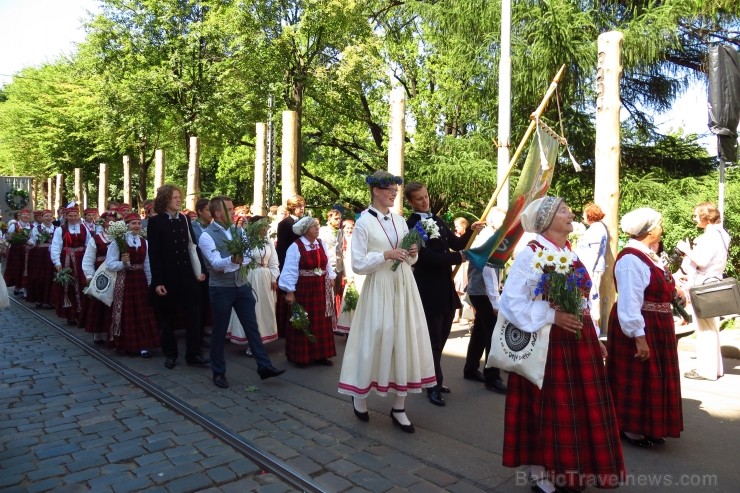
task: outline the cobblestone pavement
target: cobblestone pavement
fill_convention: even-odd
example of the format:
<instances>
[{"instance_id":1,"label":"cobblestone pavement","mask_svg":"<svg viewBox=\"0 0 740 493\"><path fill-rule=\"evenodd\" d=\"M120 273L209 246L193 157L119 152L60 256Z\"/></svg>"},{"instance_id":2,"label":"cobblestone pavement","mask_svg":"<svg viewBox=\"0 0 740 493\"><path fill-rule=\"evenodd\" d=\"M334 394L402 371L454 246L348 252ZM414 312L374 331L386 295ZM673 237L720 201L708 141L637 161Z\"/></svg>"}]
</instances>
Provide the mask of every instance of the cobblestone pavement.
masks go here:
<instances>
[{"instance_id":1,"label":"cobblestone pavement","mask_svg":"<svg viewBox=\"0 0 740 493\"><path fill-rule=\"evenodd\" d=\"M370 423L361 423L353 417L349 400L335 392L345 339L336 337L338 355L334 367L314 366L299 370L285 361L282 340L266 345L275 366L289 370L279 378L260 381L255 364L239 346L227 345L228 377L232 388L224 390L212 386L210 369L188 367L181 358L173 371L164 368L161 353L148 360L105 353L254 445L308 476L326 492L494 492L509 493L529 491L522 470L501 467L504 397L484 390L479 383L461 379L468 334L465 327L455 326L443 359L447 385L453 388L445 407L431 406L423 396L410 396L405 407L417 430L413 436L394 429L388 415L392 400L370 397ZM166 407L102 365L31 314L14 305L0 314L0 376L0 491L290 491L274 474L262 474L258 467L198 425ZM716 382L683 381L685 434L654 451L624 446L629 483L621 491L705 491L735 492L740 477L731 458L740 437L740 360L725 359L726 376ZM691 368L691 354L684 350L680 354L682 372ZM79 328L66 329L84 340L92 339ZM57 322L50 311L42 314Z\"/></svg>"}]
</instances>

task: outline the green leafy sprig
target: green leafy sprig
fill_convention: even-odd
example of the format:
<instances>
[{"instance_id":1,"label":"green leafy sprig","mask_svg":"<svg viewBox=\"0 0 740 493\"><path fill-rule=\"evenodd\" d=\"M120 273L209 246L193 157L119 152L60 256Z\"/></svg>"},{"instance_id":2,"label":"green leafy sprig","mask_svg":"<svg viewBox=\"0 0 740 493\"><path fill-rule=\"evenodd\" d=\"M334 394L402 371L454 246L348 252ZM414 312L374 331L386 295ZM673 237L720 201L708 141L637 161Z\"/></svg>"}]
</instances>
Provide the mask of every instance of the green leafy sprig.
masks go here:
<instances>
[{"instance_id":1,"label":"green leafy sprig","mask_svg":"<svg viewBox=\"0 0 740 493\"><path fill-rule=\"evenodd\" d=\"M58 284L63 286L67 286L73 283L74 279L72 275L72 271L70 267L65 267L55 273L53 281Z\"/></svg>"},{"instance_id":2,"label":"green leafy sprig","mask_svg":"<svg viewBox=\"0 0 740 493\"><path fill-rule=\"evenodd\" d=\"M311 344L316 342L316 338L310 329L310 321L307 313L304 307L298 303L294 302L291 307L291 313L289 321L292 327L305 335Z\"/></svg>"},{"instance_id":3,"label":"green leafy sprig","mask_svg":"<svg viewBox=\"0 0 740 493\"><path fill-rule=\"evenodd\" d=\"M350 281L349 285L344 296L344 306L341 312L350 312L356 309L357 304L359 299L359 294L355 286L354 281Z\"/></svg>"}]
</instances>

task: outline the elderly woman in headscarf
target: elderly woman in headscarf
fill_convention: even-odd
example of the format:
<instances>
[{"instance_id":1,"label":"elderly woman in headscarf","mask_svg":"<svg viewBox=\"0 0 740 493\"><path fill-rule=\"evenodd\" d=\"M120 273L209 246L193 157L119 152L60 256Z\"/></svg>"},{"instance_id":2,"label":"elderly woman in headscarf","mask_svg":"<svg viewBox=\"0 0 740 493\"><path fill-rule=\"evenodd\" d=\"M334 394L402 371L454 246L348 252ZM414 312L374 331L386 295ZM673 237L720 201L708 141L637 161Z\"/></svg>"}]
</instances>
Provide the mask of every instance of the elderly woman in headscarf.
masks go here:
<instances>
[{"instance_id":1,"label":"elderly woman in headscarf","mask_svg":"<svg viewBox=\"0 0 740 493\"><path fill-rule=\"evenodd\" d=\"M656 253L663 231L661 214L650 208L641 208L624 215L620 223L621 229L631 237L617 257L614 274L619 297L610 314L608 343L609 355L607 366L610 385L615 404L619 426L624 439L637 446L647 448L664 443L664 437L679 437L683 428L680 380L677 347L671 303L675 287L674 280Z\"/></svg>"},{"instance_id":2,"label":"elderly woman in headscarf","mask_svg":"<svg viewBox=\"0 0 740 493\"><path fill-rule=\"evenodd\" d=\"M292 307L293 303L298 303L306 310L310 324L308 328L314 341L309 340L309 335L293 327L288 327L286 331L286 356L288 360L300 366L309 364L313 362L328 366L334 365L331 360L336 354L333 331L336 326L336 312L334 307L333 284L336 274L333 270L325 247L319 237L319 221L307 215L295 223L292 228L294 233L300 237L287 248L284 266L279 279L279 287L286 292L285 301Z\"/></svg>"},{"instance_id":3,"label":"elderly woman in headscarf","mask_svg":"<svg viewBox=\"0 0 740 493\"><path fill-rule=\"evenodd\" d=\"M537 234L516 257L504 286L499 308L501 314L524 332L533 333L551 323L544 377L541 388L518 374L509 373L505 413L503 465L510 467L529 465L532 489L541 493L554 493L556 483L561 491L580 491L588 485L610 488L616 487L624 474L623 458L614 409L603 362L607 350L600 342L588 309L588 283L584 283L582 322L578 316L563 311L542 298L537 287L541 274L531 267L535 251L541 249L556 253L570 250L568 235L573 229L574 214L562 198L548 196L534 201L520 214L523 230ZM573 262L575 268L585 270L576 257Z\"/></svg>"}]
</instances>

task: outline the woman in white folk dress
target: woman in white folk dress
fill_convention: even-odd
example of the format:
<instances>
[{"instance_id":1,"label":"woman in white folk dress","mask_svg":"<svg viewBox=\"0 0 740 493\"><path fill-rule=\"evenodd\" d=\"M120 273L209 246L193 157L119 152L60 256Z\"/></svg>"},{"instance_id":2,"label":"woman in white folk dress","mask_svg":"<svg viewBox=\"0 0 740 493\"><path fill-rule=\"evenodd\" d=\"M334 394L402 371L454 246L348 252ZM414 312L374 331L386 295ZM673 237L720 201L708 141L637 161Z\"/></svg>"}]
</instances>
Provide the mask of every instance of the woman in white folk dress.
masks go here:
<instances>
[{"instance_id":1,"label":"woman in white folk dress","mask_svg":"<svg viewBox=\"0 0 740 493\"><path fill-rule=\"evenodd\" d=\"M340 393L352 396L354 414L362 421L369 421L367 398L371 390L384 397L389 391L395 392L396 396L390 415L394 424L406 433L414 433L414 428L405 412L405 400L408 393L421 393L422 388L434 387L436 383L430 340L418 289L410 266L417 261L418 246L412 246L408 250L401 248L402 241L408 230L405 220L400 216L391 212L402 179L384 171L378 171L366 178L371 194L371 205L356 223L352 240L352 267L355 273L366 275L354 316L344 355L338 388ZM395 260L400 262L396 271L391 270Z\"/></svg>"},{"instance_id":2,"label":"woman in white folk dress","mask_svg":"<svg viewBox=\"0 0 740 493\"><path fill-rule=\"evenodd\" d=\"M268 239L265 246L251 250L250 255L255 266L248 271L248 281L255 293L256 303L255 309L259 332L263 343L267 343L277 340L278 336L275 307L276 307L276 299L277 279L279 275L279 263L273 242ZM233 310L227 335L234 344L246 345L246 356L252 356L244 330ZM252 223L263 222L262 235L267 237L269 226L269 220L262 216L254 216L248 220Z\"/></svg>"},{"instance_id":3,"label":"woman in white folk dress","mask_svg":"<svg viewBox=\"0 0 740 493\"><path fill-rule=\"evenodd\" d=\"M343 221L344 261L344 276L345 282L339 316L335 333L341 335L346 336L349 332L355 311L354 309L347 309L346 304L348 299L347 294L350 289L355 289L359 295L361 291L365 276L354 272L351 265L351 246L352 236L355 224L354 220L349 219Z\"/></svg>"}]
</instances>

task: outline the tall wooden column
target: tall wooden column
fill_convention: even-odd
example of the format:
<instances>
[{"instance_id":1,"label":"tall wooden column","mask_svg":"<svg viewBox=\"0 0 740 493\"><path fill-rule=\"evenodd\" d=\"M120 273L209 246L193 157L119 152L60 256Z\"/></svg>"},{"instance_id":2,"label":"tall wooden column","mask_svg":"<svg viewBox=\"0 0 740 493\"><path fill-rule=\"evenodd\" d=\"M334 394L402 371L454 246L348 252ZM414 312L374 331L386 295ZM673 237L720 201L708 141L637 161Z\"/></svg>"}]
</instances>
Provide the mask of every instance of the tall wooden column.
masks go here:
<instances>
[{"instance_id":1,"label":"tall wooden column","mask_svg":"<svg viewBox=\"0 0 740 493\"><path fill-rule=\"evenodd\" d=\"M124 155L122 160L123 164L123 201L128 204L132 204L131 187L130 156ZM143 204L139 204L140 206Z\"/></svg>"},{"instance_id":2,"label":"tall wooden column","mask_svg":"<svg viewBox=\"0 0 740 493\"><path fill-rule=\"evenodd\" d=\"M286 204L287 200L291 197L297 194L298 186L298 121L297 112L293 111L283 111L282 116L282 149L281 170L282 204Z\"/></svg>"},{"instance_id":3,"label":"tall wooden column","mask_svg":"<svg viewBox=\"0 0 740 493\"><path fill-rule=\"evenodd\" d=\"M620 93L620 80L622 71L621 60L621 45L623 38L622 32L614 31L601 34L598 38L597 93L596 106L595 173L594 202L601 207L605 214L604 222L609 234L609 243L606 254L606 270L601 280L600 291L601 326L603 334L608 331L607 323L609 311L616 300L616 291L614 286L613 271L618 245L619 205L619 170L621 149L620 142L620 124L619 115L621 106Z\"/></svg>"},{"instance_id":4,"label":"tall wooden column","mask_svg":"<svg viewBox=\"0 0 740 493\"><path fill-rule=\"evenodd\" d=\"M405 126L405 119L406 101L404 91L400 88L396 88L391 92L390 109L390 124L388 150L388 171L393 175L403 177L404 173ZM392 209L393 212L401 214L403 205L403 194L399 193L396 197Z\"/></svg>"},{"instance_id":5,"label":"tall wooden column","mask_svg":"<svg viewBox=\"0 0 740 493\"><path fill-rule=\"evenodd\" d=\"M62 207L62 206L67 204L62 204L63 180L63 174L60 173L56 175L56 180L55 203L55 211Z\"/></svg>"},{"instance_id":6,"label":"tall wooden column","mask_svg":"<svg viewBox=\"0 0 740 493\"><path fill-rule=\"evenodd\" d=\"M47 195L45 203L45 209L53 209L54 205L54 189L53 180L50 176L47 179ZM57 218L57 211L56 208L53 212L53 216Z\"/></svg>"},{"instance_id":7,"label":"tall wooden column","mask_svg":"<svg viewBox=\"0 0 740 493\"><path fill-rule=\"evenodd\" d=\"M199 138L196 136L191 136L189 140L189 161L187 179L187 185L185 207L191 211L195 211L195 205L198 199L199 193L199 156L200 152L199 147Z\"/></svg>"},{"instance_id":8,"label":"tall wooden column","mask_svg":"<svg viewBox=\"0 0 740 493\"><path fill-rule=\"evenodd\" d=\"M75 200L78 204L82 205L82 178L83 180L82 168L74 168L74 194Z\"/></svg>"},{"instance_id":9,"label":"tall wooden column","mask_svg":"<svg viewBox=\"0 0 740 493\"><path fill-rule=\"evenodd\" d=\"M266 137L267 127L266 123L256 123L255 150L254 185L252 212L253 214L265 216L265 178L266 156Z\"/></svg>"},{"instance_id":10,"label":"tall wooden column","mask_svg":"<svg viewBox=\"0 0 740 493\"><path fill-rule=\"evenodd\" d=\"M97 206L100 215L107 210L108 196L108 172L106 163L100 163L99 181L98 192L98 201Z\"/></svg>"},{"instance_id":11,"label":"tall wooden column","mask_svg":"<svg viewBox=\"0 0 740 493\"><path fill-rule=\"evenodd\" d=\"M165 176L165 158L163 149L155 149L155 163L154 186L154 194L156 195L158 189L164 184Z\"/></svg>"}]
</instances>

